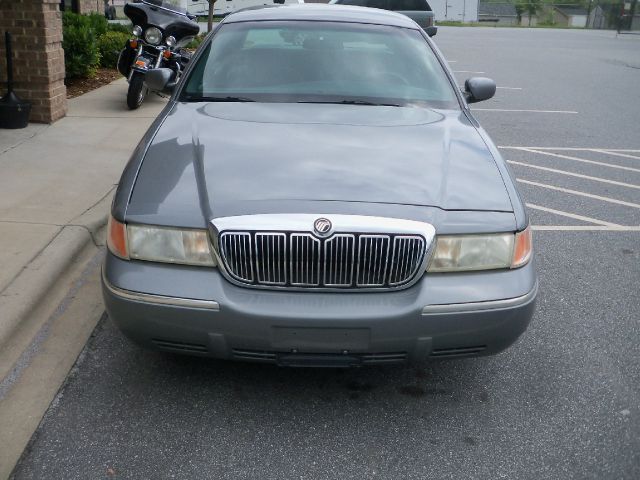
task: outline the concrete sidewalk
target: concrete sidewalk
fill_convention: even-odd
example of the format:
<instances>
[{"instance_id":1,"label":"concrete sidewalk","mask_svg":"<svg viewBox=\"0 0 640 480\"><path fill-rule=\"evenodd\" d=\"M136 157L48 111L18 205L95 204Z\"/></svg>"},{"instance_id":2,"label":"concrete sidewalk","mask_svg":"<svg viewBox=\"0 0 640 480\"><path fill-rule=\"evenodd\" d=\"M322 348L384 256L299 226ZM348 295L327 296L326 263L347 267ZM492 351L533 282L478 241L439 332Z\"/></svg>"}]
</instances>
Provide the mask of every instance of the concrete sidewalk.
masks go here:
<instances>
[{"instance_id":1,"label":"concrete sidewalk","mask_svg":"<svg viewBox=\"0 0 640 480\"><path fill-rule=\"evenodd\" d=\"M167 101L150 94L140 109L129 112L125 103L127 83L123 79L69 101L69 116L51 125L33 124L23 130L0 130L0 348L6 348L22 321L39 302L68 263L89 242L96 242L95 234L105 223L111 196L122 170L135 146ZM10 366L0 364L0 380Z\"/></svg>"},{"instance_id":2,"label":"concrete sidewalk","mask_svg":"<svg viewBox=\"0 0 640 480\"><path fill-rule=\"evenodd\" d=\"M129 111L126 106L127 82L123 79L69 101L69 116L51 125L33 125L21 130L0 130L0 446L0 479L8 478L28 442L104 311L100 293L99 268L102 259L104 230L112 196L124 166L143 134L167 102L156 95L150 95L138 111Z\"/></svg>"}]
</instances>

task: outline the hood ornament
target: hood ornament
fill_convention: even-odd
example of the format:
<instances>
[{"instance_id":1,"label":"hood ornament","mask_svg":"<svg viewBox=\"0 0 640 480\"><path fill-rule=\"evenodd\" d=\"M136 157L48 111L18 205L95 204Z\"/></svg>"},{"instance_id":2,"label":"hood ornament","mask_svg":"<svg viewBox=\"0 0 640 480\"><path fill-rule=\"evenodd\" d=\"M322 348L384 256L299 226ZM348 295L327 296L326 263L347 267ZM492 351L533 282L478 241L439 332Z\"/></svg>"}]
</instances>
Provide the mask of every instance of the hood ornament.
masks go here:
<instances>
[{"instance_id":1,"label":"hood ornament","mask_svg":"<svg viewBox=\"0 0 640 480\"><path fill-rule=\"evenodd\" d=\"M321 217L314 221L314 230L318 236L326 236L330 233L332 228L332 224L330 220Z\"/></svg>"}]
</instances>

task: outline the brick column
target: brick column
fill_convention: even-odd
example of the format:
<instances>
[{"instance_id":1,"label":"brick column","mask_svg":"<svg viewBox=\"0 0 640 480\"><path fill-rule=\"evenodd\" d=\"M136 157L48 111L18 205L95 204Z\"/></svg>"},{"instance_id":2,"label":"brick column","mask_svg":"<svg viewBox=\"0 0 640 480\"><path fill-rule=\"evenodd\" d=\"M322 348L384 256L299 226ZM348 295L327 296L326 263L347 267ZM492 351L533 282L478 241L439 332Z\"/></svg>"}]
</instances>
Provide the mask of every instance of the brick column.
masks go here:
<instances>
[{"instance_id":1,"label":"brick column","mask_svg":"<svg viewBox=\"0 0 640 480\"><path fill-rule=\"evenodd\" d=\"M67 111L66 88L64 84L65 69L64 64L64 53L62 47L62 29L61 14L59 10L59 0L0 0L0 79L3 83L0 87L0 92L4 95L6 88L6 74L4 32L8 31L12 34L14 62L14 83L16 93L23 99L32 103L30 122L52 123L65 115Z\"/></svg>"}]
</instances>

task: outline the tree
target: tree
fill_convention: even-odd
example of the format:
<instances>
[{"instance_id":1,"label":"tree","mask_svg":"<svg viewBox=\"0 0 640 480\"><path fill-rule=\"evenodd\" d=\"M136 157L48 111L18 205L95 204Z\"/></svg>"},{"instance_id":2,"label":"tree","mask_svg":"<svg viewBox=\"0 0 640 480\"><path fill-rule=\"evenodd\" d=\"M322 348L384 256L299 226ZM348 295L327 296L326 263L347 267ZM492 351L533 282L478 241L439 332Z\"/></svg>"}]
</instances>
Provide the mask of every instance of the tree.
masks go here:
<instances>
[{"instance_id":1,"label":"tree","mask_svg":"<svg viewBox=\"0 0 640 480\"><path fill-rule=\"evenodd\" d=\"M542 0L517 0L515 4L516 12L519 20L521 20L522 14L525 13L528 15L528 26L531 26L532 18L542 7Z\"/></svg>"},{"instance_id":2,"label":"tree","mask_svg":"<svg viewBox=\"0 0 640 480\"><path fill-rule=\"evenodd\" d=\"M208 4L208 23L207 21L208 28L207 32L211 32L213 27L214 6L216 0L207 0Z\"/></svg>"}]
</instances>

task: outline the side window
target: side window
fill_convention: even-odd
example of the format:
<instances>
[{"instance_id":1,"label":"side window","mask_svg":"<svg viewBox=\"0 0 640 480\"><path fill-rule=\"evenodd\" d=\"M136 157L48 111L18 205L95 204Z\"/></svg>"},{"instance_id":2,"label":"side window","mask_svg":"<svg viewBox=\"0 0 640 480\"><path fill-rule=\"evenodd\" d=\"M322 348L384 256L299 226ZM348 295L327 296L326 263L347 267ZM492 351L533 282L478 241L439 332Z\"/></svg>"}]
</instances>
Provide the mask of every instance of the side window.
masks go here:
<instances>
[{"instance_id":1,"label":"side window","mask_svg":"<svg viewBox=\"0 0 640 480\"><path fill-rule=\"evenodd\" d=\"M429 6L425 0L390 0L390 10L397 11L429 11L431 10Z\"/></svg>"}]
</instances>

